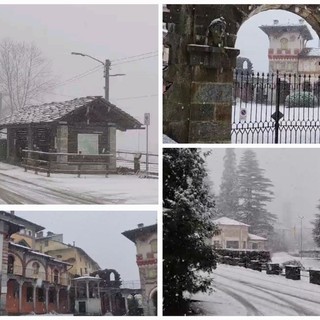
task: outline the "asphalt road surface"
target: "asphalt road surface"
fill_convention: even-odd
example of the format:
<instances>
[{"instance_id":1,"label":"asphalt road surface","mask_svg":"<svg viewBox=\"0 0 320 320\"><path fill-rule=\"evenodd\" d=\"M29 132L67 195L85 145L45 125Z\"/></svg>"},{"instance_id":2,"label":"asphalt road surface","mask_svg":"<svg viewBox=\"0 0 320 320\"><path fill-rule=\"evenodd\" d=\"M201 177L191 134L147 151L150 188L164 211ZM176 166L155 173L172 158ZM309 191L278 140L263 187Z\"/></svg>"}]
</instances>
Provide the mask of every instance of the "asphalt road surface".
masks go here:
<instances>
[{"instance_id":1,"label":"asphalt road surface","mask_svg":"<svg viewBox=\"0 0 320 320\"><path fill-rule=\"evenodd\" d=\"M214 291L210 294L198 294L193 297L196 302L194 304L204 315L213 315L230 316L234 315L243 316L320 316L320 286L308 283L309 279L305 277L298 281L287 279L281 275L266 275L264 271L260 272L238 267L219 265L217 269L213 272L214 284Z\"/></svg>"},{"instance_id":2,"label":"asphalt road surface","mask_svg":"<svg viewBox=\"0 0 320 320\"><path fill-rule=\"evenodd\" d=\"M7 175L0 173L0 203L13 204L83 204L93 204L99 203L99 199L92 197L87 197L82 194L72 193L74 194L67 193L62 189L46 187L37 183L24 180L17 178L11 177Z\"/></svg>"}]
</instances>

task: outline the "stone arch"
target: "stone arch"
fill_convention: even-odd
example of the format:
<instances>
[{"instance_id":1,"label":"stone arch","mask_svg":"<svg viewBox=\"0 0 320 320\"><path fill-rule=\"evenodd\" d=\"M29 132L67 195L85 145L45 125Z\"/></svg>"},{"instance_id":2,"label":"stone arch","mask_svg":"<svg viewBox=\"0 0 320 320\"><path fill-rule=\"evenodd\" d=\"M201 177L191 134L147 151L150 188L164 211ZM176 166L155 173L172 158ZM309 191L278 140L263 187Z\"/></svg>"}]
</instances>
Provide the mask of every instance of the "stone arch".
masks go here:
<instances>
[{"instance_id":1,"label":"stone arch","mask_svg":"<svg viewBox=\"0 0 320 320\"><path fill-rule=\"evenodd\" d=\"M154 287L150 292L148 297L149 305L149 306L152 311L153 315L157 315L157 287Z\"/></svg>"},{"instance_id":2,"label":"stone arch","mask_svg":"<svg viewBox=\"0 0 320 320\"><path fill-rule=\"evenodd\" d=\"M12 268L11 273L18 275L22 275L23 273L23 262L22 258L18 255L12 252L9 252L8 257L8 274L9 272L9 259L13 259L13 269L10 265L10 268Z\"/></svg>"},{"instance_id":3,"label":"stone arch","mask_svg":"<svg viewBox=\"0 0 320 320\"><path fill-rule=\"evenodd\" d=\"M319 7L315 5L302 5L280 4L265 4L261 5L256 5L248 6L248 14L245 18L241 23L241 24L248 19L253 16L261 12L272 10L284 10L296 14L307 21L319 36L320 34L320 23L319 25L320 18L320 14Z\"/></svg>"},{"instance_id":4,"label":"stone arch","mask_svg":"<svg viewBox=\"0 0 320 320\"><path fill-rule=\"evenodd\" d=\"M166 44L170 47L168 67L164 73L164 80L173 83L172 87L166 93L163 98L163 126L164 134L179 143L205 143L226 142L231 140L232 97L233 93L233 72L236 65L236 58L239 53L235 46L238 31L243 23L258 13L270 10L284 10L295 14L306 20L316 33L320 36L320 10L317 5L268 4L258 5L209 5L167 5L166 10L163 14L163 20L167 27ZM211 21L218 17L224 17L227 27L227 36L225 48L209 47L205 46L206 33Z\"/></svg>"},{"instance_id":5,"label":"stone arch","mask_svg":"<svg viewBox=\"0 0 320 320\"><path fill-rule=\"evenodd\" d=\"M25 273L27 277L36 278L41 278L42 280L46 280L46 275L45 266L42 262L42 261L35 259L30 259L26 264L26 266ZM35 264L36 262L39 266L40 267L35 270Z\"/></svg>"}]
</instances>

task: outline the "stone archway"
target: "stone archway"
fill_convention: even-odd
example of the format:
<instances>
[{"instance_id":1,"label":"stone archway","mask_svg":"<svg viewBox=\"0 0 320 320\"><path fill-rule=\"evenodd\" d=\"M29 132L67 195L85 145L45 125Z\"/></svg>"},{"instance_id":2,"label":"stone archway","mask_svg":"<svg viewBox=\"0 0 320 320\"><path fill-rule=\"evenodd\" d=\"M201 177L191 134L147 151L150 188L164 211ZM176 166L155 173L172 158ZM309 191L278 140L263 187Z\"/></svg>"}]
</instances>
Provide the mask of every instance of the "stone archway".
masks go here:
<instances>
[{"instance_id":1,"label":"stone archway","mask_svg":"<svg viewBox=\"0 0 320 320\"><path fill-rule=\"evenodd\" d=\"M164 73L164 80L173 84L165 94L163 100L163 132L178 143L213 143L230 142L233 81L233 71L239 51L234 48L238 30L245 21L258 13L269 10L285 10L296 14L305 19L320 36L320 13L318 5L279 5L168 5L163 15L163 20L166 24L168 31L165 37L164 43L169 49L169 56L168 67ZM208 26L212 20L223 16L226 23L226 30L227 34L224 48L209 46L205 45Z\"/></svg>"}]
</instances>

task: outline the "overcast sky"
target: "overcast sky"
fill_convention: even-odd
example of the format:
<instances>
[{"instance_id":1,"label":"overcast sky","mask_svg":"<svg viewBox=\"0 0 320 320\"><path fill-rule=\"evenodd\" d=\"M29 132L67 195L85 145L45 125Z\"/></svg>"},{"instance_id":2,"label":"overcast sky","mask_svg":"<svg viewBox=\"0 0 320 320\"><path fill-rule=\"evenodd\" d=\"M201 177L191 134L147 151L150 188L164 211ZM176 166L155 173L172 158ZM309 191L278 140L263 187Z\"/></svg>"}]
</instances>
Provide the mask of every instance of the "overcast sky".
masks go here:
<instances>
[{"instance_id":1,"label":"overcast sky","mask_svg":"<svg viewBox=\"0 0 320 320\"><path fill-rule=\"evenodd\" d=\"M51 231L55 233L63 233L65 244L72 244L75 240L75 245L86 251L86 253L98 263L102 269L116 269L120 274L123 281L139 280L139 274L136 262L136 248L133 242L126 238L121 233L128 230L135 229L139 223L144 223L145 226L157 223L156 212L143 212L139 211L123 212L119 211L115 212L79 211L76 212L72 211L39 211L35 212L25 211L16 211L16 215L45 227L47 231Z\"/></svg>"},{"instance_id":2,"label":"overcast sky","mask_svg":"<svg viewBox=\"0 0 320 320\"><path fill-rule=\"evenodd\" d=\"M308 148L253 148L252 150L256 153L260 168L265 169L265 176L271 180L274 186L273 190L275 194L272 203L268 204L269 211L277 215L280 221L284 220L285 225L290 226L299 225L300 221L298 216L304 216L306 223L314 219L314 215L320 212L316 207L319 203L320 195L319 189L320 173L320 149ZM218 194L223 170L223 157L225 153L225 148L213 149L212 155L207 160L210 177L214 184L215 194ZM235 150L238 163L245 149L240 148Z\"/></svg>"},{"instance_id":3,"label":"overcast sky","mask_svg":"<svg viewBox=\"0 0 320 320\"><path fill-rule=\"evenodd\" d=\"M239 56L249 58L253 64L254 71L258 72L268 72L268 55L269 41L268 36L258 27L262 25L272 25L274 20L279 20L279 24L294 24L299 23L300 16L284 10L269 10L253 16L243 23L238 32L237 39L235 47L241 51ZM307 47L318 47L318 37L316 33L309 24L305 22L309 29L314 39L307 43Z\"/></svg>"},{"instance_id":4,"label":"overcast sky","mask_svg":"<svg viewBox=\"0 0 320 320\"><path fill-rule=\"evenodd\" d=\"M51 68L60 85L44 98L42 102L62 101L89 95L104 95L103 65L89 58L70 54L74 51L90 55L100 60L110 59L112 64L110 74L122 73L126 76L110 77L110 101L142 122L146 112L151 113L150 138L149 146L152 152L157 151L158 124L158 61L157 57L158 45L158 15L157 5L0 5L0 41L6 37L18 41L33 42L51 62ZM141 151L145 151L145 130L135 130L125 134L118 134L119 148ZM63 83L68 79L92 69L98 65L102 66L94 72L80 79ZM139 60L128 63L124 60L116 60L139 55L146 53L150 54L134 58Z\"/></svg>"}]
</instances>

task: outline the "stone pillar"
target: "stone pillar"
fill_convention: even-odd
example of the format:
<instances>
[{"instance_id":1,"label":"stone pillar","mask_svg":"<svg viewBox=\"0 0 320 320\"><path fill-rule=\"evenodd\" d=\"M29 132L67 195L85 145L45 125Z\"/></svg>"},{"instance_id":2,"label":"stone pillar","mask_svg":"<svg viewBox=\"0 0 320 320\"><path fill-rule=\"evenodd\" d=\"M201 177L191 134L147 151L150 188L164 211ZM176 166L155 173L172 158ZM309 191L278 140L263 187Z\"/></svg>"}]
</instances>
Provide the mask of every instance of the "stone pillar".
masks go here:
<instances>
[{"instance_id":1,"label":"stone pillar","mask_svg":"<svg viewBox=\"0 0 320 320\"><path fill-rule=\"evenodd\" d=\"M35 284L33 284L33 311L36 312L36 291L37 285Z\"/></svg>"},{"instance_id":2,"label":"stone pillar","mask_svg":"<svg viewBox=\"0 0 320 320\"><path fill-rule=\"evenodd\" d=\"M163 44L169 47L169 58L168 67L164 74L164 81L172 83L170 89L163 96L163 132L179 143L223 143L231 141L231 120L232 104L233 70L236 65L236 57L240 51L233 48L235 41L237 29L237 16L241 17L241 12L230 8L238 6L214 5L168 5L169 11L163 14L164 21L167 25L168 31ZM226 23L226 33L223 43L213 46L211 41L207 43L207 29L212 20L224 16Z\"/></svg>"},{"instance_id":3,"label":"stone pillar","mask_svg":"<svg viewBox=\"0 0 320 320\"><path fill-rule=\"evenodd\" d=\"M59 122L58 127L57 125L56 143L57 153L67 153L68 151L68 126L66 122ZM61 163L67 163L68 159L68 156L64 155L59 155L61 156L57 156L57 163L63 164Z\"/></svg>"},{"instance_id":4,"label":"stone pillar","mask_svg":"<svg viewBox=\"0 0 320 320\"><path fill-rule=\"evenodd\" d=\"M203 45L189 44L188 51L190 55L190 64L192 68L191 96L189 122L189 131L188 142L193 143L226 143L230 142L231 136L231 118L233 90L233 72L236 62L236 57L239 53L239 49L214 47Z\"/></svg>"},{"instance_id":5,"label":"stone pillar","mask_svg":"<svg viewBox=\"0 0 320 320\"><path fill-rule=\"evenodd\" d=\"M49 301L49 296L48 291L49 293L49 287L47 286L45 286L45 301L46 313L50 312L49 311L49 303L48 299Z\"/></svg>"},{"instance_id":6,"label":"stone pillar","mask_svg":"<svg viewBox=\"0 0 320 320\"><path fill-rule=\"evenodd\" d=\"M109 170L112 171L116 171L116 128L115 124L111 124L111 122L108 126L108 141L109 153L113 154L112 155L112 157L110 157L109 166Z\"/></svg>"},{"instance_id":7,"label":"stone pillar","mask_svg":"<svg viewBox=\"0 0 320 320\"><path fill-rule=\"evenodd\" d=\"M2 222L0 225L0 234L2 245L2 250L1 254L2 258L1 265L1 284L0 305L0 315L7 315L6 305L7 291L7 286L8 278L7 274L8 266L8 255L9 237L7 234L7 226Z\"/></svg>"},{"instance_id":8,"label":"stone pillar","mask_svg":"<svg viewBox=\"0 0 320 320\"><path fill-rule=\"evenodd\" d=\"M59 312L60 310L60 300L59 302L60 296L60 288L57 288L57 292L56 297L57 305L56 303L57 307L57 310L55 311Z\"/></svg>"}]
</instances>

